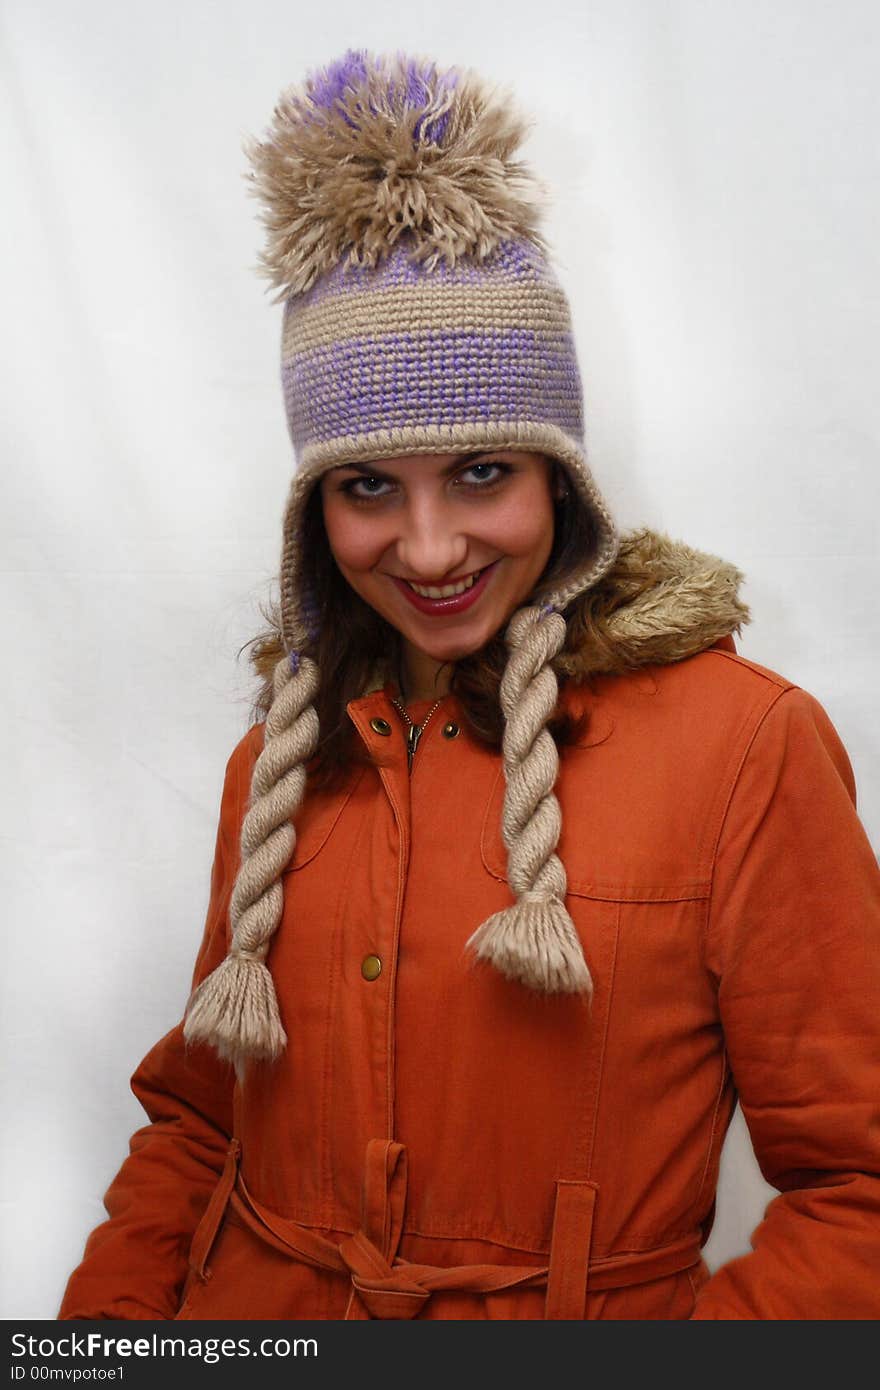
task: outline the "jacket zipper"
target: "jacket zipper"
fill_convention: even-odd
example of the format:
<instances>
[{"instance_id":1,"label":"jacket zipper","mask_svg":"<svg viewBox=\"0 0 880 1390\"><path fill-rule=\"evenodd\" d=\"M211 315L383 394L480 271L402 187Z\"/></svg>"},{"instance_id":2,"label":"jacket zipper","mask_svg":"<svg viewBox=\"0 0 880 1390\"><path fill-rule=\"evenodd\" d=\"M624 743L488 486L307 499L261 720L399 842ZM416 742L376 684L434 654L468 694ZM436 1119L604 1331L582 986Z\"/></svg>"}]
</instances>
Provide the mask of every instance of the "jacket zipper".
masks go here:
<instances>
[{"instance_id":1,"label":"jacket zipper","mask_svg":"<svg viewBox=\"0 0 880 1390\"><path fill-rule=\"evenodd\" d=\"M407 744L407 751L408 771L411 772L413 760L419 742L427 724L441 703L443 699L437 701L425 717L420 725L415 724L404 707L397 699L392 697L391 702L404 718L408 726L406 738Z\"/></svg>"}]
</instances>

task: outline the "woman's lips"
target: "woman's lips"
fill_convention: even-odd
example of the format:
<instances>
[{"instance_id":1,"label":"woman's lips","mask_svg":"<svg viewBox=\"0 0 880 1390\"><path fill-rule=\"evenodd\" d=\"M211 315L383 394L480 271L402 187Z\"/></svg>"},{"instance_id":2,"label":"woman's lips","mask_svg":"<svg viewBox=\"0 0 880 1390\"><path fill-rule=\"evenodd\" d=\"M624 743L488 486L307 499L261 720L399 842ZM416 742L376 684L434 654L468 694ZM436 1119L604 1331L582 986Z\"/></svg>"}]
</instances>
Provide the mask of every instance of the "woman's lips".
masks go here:
<instances>
[{"instance_id":1,"label":"woman's lips","mask_svg":"<svg viewBox=\"0 0 880 1390\"><path fill-rule=\"evenodd\" d=\"M461 594L439 599L431 599L418 594L404 581L395 576L390 576L399 590L414 608L427 615L440 616L459 613L469 608L479 597L486 587L499 561L496 561L483 569L477 581L467 590Z\"/></svg>"}]
</instances>

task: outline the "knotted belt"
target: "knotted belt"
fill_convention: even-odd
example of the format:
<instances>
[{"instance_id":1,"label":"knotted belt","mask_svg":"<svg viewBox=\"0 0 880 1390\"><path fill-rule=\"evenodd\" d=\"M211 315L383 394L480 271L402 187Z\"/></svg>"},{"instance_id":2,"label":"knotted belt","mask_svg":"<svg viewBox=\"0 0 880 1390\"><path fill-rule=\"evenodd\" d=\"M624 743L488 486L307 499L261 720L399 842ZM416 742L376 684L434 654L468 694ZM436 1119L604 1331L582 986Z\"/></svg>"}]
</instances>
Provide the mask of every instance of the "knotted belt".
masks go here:
<instances>
[{"instance_id":1,"label":"knotted belt","mask_svg":"<svg viewBox=\"0 0 880 1390\"><path fill-rule=\"evenodd\" d=\"M590 1260L590 1247L597 1186L589 1181L557 1181L549 1264L521 1266L482 1264L441 1267L405 1261L396 1256L403 1225L407 1179L406 1149L399 1141L374 1139L367 1144L361 1228L336 1243L263 1207L248 1191L239 1170L240 1141L232 1139L223 1172L193 1241L190 1263L197 1277L206 1279L206 1263L226 1209L230 1203L243 1223L268 1245L304 1263L349 1277L352 1289L345 1318L410 1319L418 1315L434 1292L449 1290L478 1293L546 1285L545 1318L575 1320L585 1318L587 1289L615 1288L656 1279L693 1266L700 1258L700 1232L652 1249Z\"/></svg>"}]
</instances>

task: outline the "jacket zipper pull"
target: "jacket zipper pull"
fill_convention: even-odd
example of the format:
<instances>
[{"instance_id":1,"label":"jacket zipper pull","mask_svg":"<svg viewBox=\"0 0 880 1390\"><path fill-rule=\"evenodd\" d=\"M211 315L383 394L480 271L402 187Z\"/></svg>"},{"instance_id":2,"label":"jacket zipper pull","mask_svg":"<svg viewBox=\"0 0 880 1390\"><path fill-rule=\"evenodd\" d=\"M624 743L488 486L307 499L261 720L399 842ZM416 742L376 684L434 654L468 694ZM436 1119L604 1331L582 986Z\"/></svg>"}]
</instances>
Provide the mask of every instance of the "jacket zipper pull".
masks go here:
<instances>
[{"instance_id":1,"label":"jacket zipper pull","mask_svg":"<svg viewBox=\"0 0 880 1390\"><path fill-rule=\"evenodd\" d=\"M422 734L428 722L442 702L442 697L435 704L426 716L420 725L415 724L402 704L396 698L392 698L391 702L398 710L406 722L407 726L406 738L408 771L411 772L414 755Z\"/></svg>"},{"instance_id":2,"label":"jacket zipper pull","mask_svg":"<svg viewBox=\"0 0 880 1390\"><path fill-rule=\"evenodd\" d=\"M411 723L407 732L407 746L408 768L411 771L414 756L422 731L422 726Z\"/></svg>"}]
</instances>

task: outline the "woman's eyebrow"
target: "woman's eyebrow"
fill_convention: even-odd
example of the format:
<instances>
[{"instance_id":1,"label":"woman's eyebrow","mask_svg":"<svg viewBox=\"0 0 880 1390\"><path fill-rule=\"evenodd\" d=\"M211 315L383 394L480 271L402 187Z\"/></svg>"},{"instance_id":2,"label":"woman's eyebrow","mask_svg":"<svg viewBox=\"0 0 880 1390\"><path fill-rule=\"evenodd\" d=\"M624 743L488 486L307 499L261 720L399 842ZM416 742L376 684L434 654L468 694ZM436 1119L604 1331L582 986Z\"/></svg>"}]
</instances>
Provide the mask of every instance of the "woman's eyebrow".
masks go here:
<instances>
[{"instance_id":1,"label":"woman's eyebrow","mask_svg":"<svg viewBox=\"0 0 880 1390\"><path fill-rule=\"evenodd\" d=\"M396 481L394 475L384 473L379 465L368 462L353 462L337 465L333 471L338 471L342 469L353 470L363 475L387 480ZM484 450L463 454L458 456L441 470L441 476L446 477L464 465L496 451L488 450Z\"/></svg>"}]
</instances>

